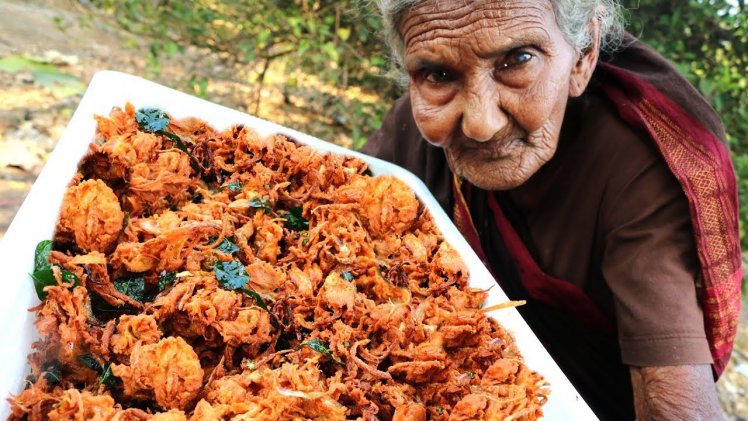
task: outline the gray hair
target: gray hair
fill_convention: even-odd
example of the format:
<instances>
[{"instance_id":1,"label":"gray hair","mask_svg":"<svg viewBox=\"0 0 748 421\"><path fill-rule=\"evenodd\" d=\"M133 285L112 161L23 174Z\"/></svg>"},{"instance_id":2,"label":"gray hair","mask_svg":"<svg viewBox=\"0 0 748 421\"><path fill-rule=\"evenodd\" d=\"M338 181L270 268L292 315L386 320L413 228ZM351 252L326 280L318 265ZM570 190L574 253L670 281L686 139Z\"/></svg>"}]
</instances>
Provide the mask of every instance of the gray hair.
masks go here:
<instances>
[{"instance_id":1,"label":"gray hair","mask_svg":"<svg viewBox=\"0 0 748 421\"><path fill-rule=\"evenodd\" d=\"M601 51L608 52L615 51L620 45L623 38L624 28L624 21L621 7L618 0L551 0L556 21L566 40L576 51L581 52L586 50L593 42L590 31L589 23L593 18L598 20L600 25L601 43ZM386 40L391 49L393 64L402 72L405 46L403 37L399 30L399 22L405 11L425 1L426 0L374 0L380 11L384 26Z\"/></svg>"}]
</instances>

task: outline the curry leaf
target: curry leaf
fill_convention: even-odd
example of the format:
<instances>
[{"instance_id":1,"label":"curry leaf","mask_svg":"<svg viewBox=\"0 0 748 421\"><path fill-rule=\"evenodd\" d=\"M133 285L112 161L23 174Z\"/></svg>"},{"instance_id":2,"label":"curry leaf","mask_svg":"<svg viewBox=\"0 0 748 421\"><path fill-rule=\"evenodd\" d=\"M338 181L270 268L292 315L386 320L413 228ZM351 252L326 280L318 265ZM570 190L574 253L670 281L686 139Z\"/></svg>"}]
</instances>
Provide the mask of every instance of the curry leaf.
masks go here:
<instances>
[{"instance_id":1,"label":"curry leaf","mask_svg":"<svg viewBox=\"0 0 748 421\"><path fill-rule=\"evenodd\" d=\"M111 318L116 315L129 310L128 306L124 305L119 307L111 305L100 296L100 295L93 291L89 291L88 293L92 311L96 317L101 317L105 319Z\"/></svg>"},{"instance_id":2,"label":"curry leaf","mask_svg":"<svg viewBox=\"0 0 748 421\"><path fill-rule=\"evenodd\" d=\"M39 299L44 300L47 295L43 288L49 286L57 285L57 281L54 276L52 265L49 261L49 256L53 247L53 242L49 240L43 240L37 244L34 260L34 272L30 275L33 279L35 290ZM68 284L72 287L80 285L80 281L76 275L64 269L58 265L54 265L60 267L61 277L63 282Z\"/></svg>"},{"instance_id":3,"label":"curry leaf","mask_svg":"<svg viewBox=\"0 0 748 421\"><path fill-rule=\"evenodd\" d=\"M253 290L248 288L242 288L241 290L252 298L260 308L272 314L264 300L260 294Z\"/></svg>"},{"instance_id":4,"label":"curry leaf","mask_svg":"<svg viewBox=\"0 0 748 421\"><path fill-rule=\"evenodd\" d=\"M49 255L52 249L53 243L49 240L43 240L37 244L35 252L34 263L34 270L31 276L34 282L34 285L37 295L41 301L46 298L46 294L43 289L47 286L56 285L56 281L53 275L49 261Z\"/></svg>"},{"instance_id":5,"label":"curry leaf","mask_svg":"<svg viewBox=\"0 0 748 421\"><path fill-rule=\"evenodd\" d=\"M189 155L189 152L186 146L179 136L166 130L170 122L170 117L164 111L157 108L141 108L136 113L136 120L142 129L147 132L159 134L165 136L174 141L178 148Z\"/></svg>"},{"instance_id":6,"label":"curry leaf","mask_svg":"<svg viewBox=\"0 0 748 421\"><path fill-rule=\"evenodd\" d=\"M264 212L269 214L273 212L272 206L268 198L263 198L261 199L254 199L249 201L249 206L254 209L263 210Z\"/></svg>"},{"instance_id":7,"label":"curry leaf","mask_svg":"<svg viewBox=\"0 0 748 421\"><path fill-rule=\"evenodd\" d=\"M309 221L305 219L302 215L303 207L297 206L290 209L290 212L285 213L284 218L286 219L285 224L286 227L295 231L301 231L309 229Z\"/></svg>"},{"instance_id":8,"label":"curry leaf","mask_svg":"<svg viewBox=\"0 0 748 421\"><path fill-rule=\"evenodd\" d=\"M43 270L37 271L32 274L31 275L34 281L36 291L40 299L42 300L46 297L46 293L43 291L44 287L52 285L58 285L52 269L45 269ZM72 287L79 286L80 284L79 278L74 274L64 269L61 269L61 277L63 282L68 284Z\"/></svg>"},{"instance_id":9,"label":"curry leaf","mask_svg":"<svg viewBox=\"0 0 748 421\"><path fill-rule=\"evenodd\" d=\"M217 279L223 287L229 290L237 290L245 288L250 279L243 264L239 261L233 260L229 262L216 262L214 265L214 271Z\"/></svg>"},{"instance_id":10,"label":"curry leaf","mask_svg":"<svg viewBox=\"0 0 748 421\"><path fill-rule=\"evenodd\" d=\"M142 277L130 278L118 279L113 282L115 289L122 293L127 295L137 301L142 302L145 300L145 279Z\"/></svg>"},{"instance_id":11,"label":"curry leaf","mask_svg":"<svg viewBox=\"0 0 748 421\"><path fill-rule=\"evenodd\" d=\"M299 347L306 346L315 351L329 358L338 364L344 366L344 363L335 359L331 352L326 344L322 342L319 338L315 338L311 340L303 343Z\"/></svg>"},{"instance_id":12,"label":"curry leaf","mask_svg":"<svg viewBox=\"0 0 748 421\"><path fill-rule=\"evenodd\" d=\"M347 271L343 271L341 274L342 278L347 281L350 282L354 280L354 276L349 272Z\"/></svg>"},{"instance_id":13,"label":"curry leaf","mask_svg":"<svg viewBox=\"0 0 748 421\"><path fill-rule=\"evenodd\" d=\"M49 256L52 250L53 242L49 240L43 240L37 244L35 252L34 265L34 271L37 271L45 269L50 269L51 265L49 262Z\"/></svg>"},{"instance_id":14,"label":"curry leaf","mask_svg":"<svg viewBox=\"0 0 748 421\"><path fill-rule=\"evenodd\" d=\"M172 272L162 271L159 275L157 283L154 285L144 282L143 302L147 301L149 302L154 300L157 295L173 284L176 279L176 273ZM137 285L129 285L132 287L137 287Z\"/></svg>"},{"instance_id":15,"label":"curry leaf","mask_svg":"<svg viewBox=\"0 0 748 421\"><path fill-rule=\"evenodd\" d=\"M98 381L101 384L111 387L116 385L118 381L117 377L112 374L110 362L105 363L103 367L94 356L90 354L78 355L78 359L87 367L95 371L99 374Z\"/></svg>"},{"instance_id":16,"label":"curry leaf","mask_svg":"<svg viewBox=\"0 0 748 421\"><path fill-rule=\"evenodd\" d=\"M233 243L233 237L224 238L222 242L217 246L214 248L226 254L232 254L240 251L241 250L237 245Z\"/></svg>"},{"instance_id":17,"label":"curry leaf","mask_svg":"<svg viewBox=\"0 0 748 421\"><path fill-rule=\"evenodd\" d=\"M175 142L176 146L181 150L191 156L186 146L183 142L180 137L175 134L168 131L160 130L155 133L163 135Z\"/></svg>"},{"instance_id":18,"label":"curry leaf","mask_svg":"<svg viewBox=\"0 0 748 421\"><path fill-rule=\"evenodd\" d=\"M119 379L112 373L111 368L112 363L107 362L103 368L102 373L99 375L98 380L99 384L102 384L109 387L113 387L117 385Z\"/></svg>"},{"instance_id":19,"label":"curry leaf","mask_svg":"<svg viewBox=\"0 0 748 421\"><path fill-rule=\"evenodd\" d=\"M50 385L54 385L60 383L61 377L61 363L55 360L44 363L41 367L42 372L44 377Z\"/></svg>"},{"instance_id":20,"label":"curry leaf","mask_svg":"<svg viewBox=\"0 0 748 421\"><path fill-rule=\"evenodd\" d=\"M160 274L158 282L158 292L161 292L173 284L176 279L176 274L173 272L167 272L165 271Z\"/></svg>"},{"instance_id":21,"label":"curry leaf","mask_svg":"<svg viewBox=\"0 0 748 421\"><path fill-rule=\"evenodd\" d=\"M103 372L103 368L96 358L95 358L90 354L84 354L78 356L78 360L84 364L87 367L99 373Z\"/></svg>"},{"instance_id":22,"label":"curry leaf","mask_svg":"<svg viewBox=\"0 0 748 421\"><path fill-rule=\"evenodd\" d=\"M163 111L157 108L141 108L135 113L136 120L142 129L148 132L155 133L163 130L167 128L171 118Z\"/></svg>"},{"instance_id":23,"label":"curry leaf","mask_svg":"<svg viewBox=\"0 0 748 421\"><path fill-rule=\"evenodd\" d=\"M315 338L311 340L303 343L302 346L306 346L315 351L327 356L331 356L331 353L328 347L318 338Z\"/></svg>"},{"instance_id":24,"label":"curry leaf","mask_svg":"<svg viewBox=\"0 0 748 421\"><path fill-rule=\"evenodd\" d=\"M80 282L79 278L75 274L64 269L61 269L61 277L63 282L71 285L71 287L80 286Z\"/></svg>"},{"instance_id":25,"label":"curry leaf","mask_svg":"<svg viewBox=\"0 0 748 421\"><path fill-rule=\"evenodd\" d=\"M241 191L243 187L242 183L238 181L234 181L229 183L225 184L220 187L222 189L227 189L232 192L236 193Z\"/></svg>"},{"instance_id":26,"label":"curry leaf","mask_svg":"<svg viewBox=\"0 0 748 421\"><path fill-rule=\"evenodd\" d=\"M237 290L243 292L253 298L258 306L269 313L274 317L269 308L260 294L247 287L250 277L247 273L245 267L240 261L234 260L228 262L216 262L214 266L214 271L217 279L222 286L229 290Z\"/></svg>"},{"instance_id":27,"label":"curry leaf","mask_svg":"<svg viewBox=\"0 0 748 421\"><path fill-rule=\"evenodd\" d=\"M54 277L52 269L42 269L44 270L39 270L32 273L31 276L34 282L34 286L38 297L42 301L46 299L47 293L43 290L47 286L58 285Z\"/></svg>"}]
</instances>

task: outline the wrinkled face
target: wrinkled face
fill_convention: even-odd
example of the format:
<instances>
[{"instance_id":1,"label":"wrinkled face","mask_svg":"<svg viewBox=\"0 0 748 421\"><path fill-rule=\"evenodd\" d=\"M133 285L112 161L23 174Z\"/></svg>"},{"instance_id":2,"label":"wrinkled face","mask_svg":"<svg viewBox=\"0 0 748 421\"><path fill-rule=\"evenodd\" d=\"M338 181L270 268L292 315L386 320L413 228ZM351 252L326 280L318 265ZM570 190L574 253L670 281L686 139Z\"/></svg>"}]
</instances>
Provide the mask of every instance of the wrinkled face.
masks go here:
<instances>
[{"instance_id":1,"label":"wrinkled face","mask_svg":"<svg viewBox=\"0 0 748 421\"><path fill-rule=\"evenodd\" d=\"M517 187L531 177L555 153L568 96L581 94L580 83L585 87L590 75L580 75L587 80L575 80L579 75L579 56L565 39L557 25L550 0L471 1L467 0L429 0L406 12L400 22L400 30L405 42L405 65L411 81L410 92L415 120L422 134L429 142L444 148L450 166L455 173L482 188L490 190L503 190Z\"/></svg>"}]
</instances>

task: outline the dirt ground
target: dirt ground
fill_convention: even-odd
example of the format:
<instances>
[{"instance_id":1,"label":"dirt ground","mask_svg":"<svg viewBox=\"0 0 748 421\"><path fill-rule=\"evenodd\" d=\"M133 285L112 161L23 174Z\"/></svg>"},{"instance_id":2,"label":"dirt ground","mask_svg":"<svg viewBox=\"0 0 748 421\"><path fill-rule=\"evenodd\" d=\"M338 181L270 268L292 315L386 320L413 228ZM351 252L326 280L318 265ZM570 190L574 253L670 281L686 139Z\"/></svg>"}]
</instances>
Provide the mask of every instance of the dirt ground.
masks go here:
<instances>
[{"instance_id":1,"label":"dirt ground","mask_svg":"<svg viewBox=\"0 0 748 421\"><path fill-rule=\"evenodd\" d=\"M81 3L58 0L36 1L1 0L0 5L0 240L37 176L79 102L85 86L96 71L107 69L132 73L187 92L201 87L191 85L189 75L202 74L208 81L206 96L209 100L275 121L346 146L351 146L351 139L342 134L333 116L325 115L325 111L305 100L303 91L290 94L282 88L282 69L272 69L262 91L254 90L243 74L222 66L218 60L203 51L188 49L185 57L165 62L159 75L149 71L146 65L144 40L120 30L105 20L91 18ZM748 420L748 314L745 297L736 348L728 369L717 385L725 417L731 420ZM332 98L353 94L374 102L378 97L355 91L340 92L328 87L323 94Z\"/></svg>"}]
</instances>

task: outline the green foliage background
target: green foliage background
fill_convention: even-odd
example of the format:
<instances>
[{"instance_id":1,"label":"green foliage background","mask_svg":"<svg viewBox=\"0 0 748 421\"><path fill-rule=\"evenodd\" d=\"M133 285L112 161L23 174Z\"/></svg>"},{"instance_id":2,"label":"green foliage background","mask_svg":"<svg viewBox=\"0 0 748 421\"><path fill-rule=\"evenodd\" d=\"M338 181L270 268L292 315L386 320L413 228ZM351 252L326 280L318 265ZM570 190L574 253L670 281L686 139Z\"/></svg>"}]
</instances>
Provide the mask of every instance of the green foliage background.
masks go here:
<instances>
[{"instance_id":1,"label":"green foliage background","mask_svg":"<svg viewBox=\"0 0 748 421\"><path fill-rule=\"evenodd\" d=\"M263 84L270 63L282 63L289 70L286 84L291 88L298 88L296 79L290 69L298 69L305 73L317 76L321 81L343 89L354 86L379 94L386 99L375 104L352 100L324 100L329 115L334 115L351 134L354 148L362 146L368 135L381 124L381 119L390 102L397 94L397 88L386 76L388 66L387 51L379 36L381 24L367 0L279 0L269 1L247 0L197 0L188 2L179 0L93 0L94 5L111 16L129 32L146 36L153 40L148 47L150 68L157 71L162 58L182 53L187 46L194 46L212 51L222 58L226 65L252 73L247 83Z\"/></svg>"},{"instance_id":2,"label":"green foliage background","mask_svg":"<svg viewBox=\"0 0 748 421\"><path fill-rule=\"evenodd\" d=\"M326 103L350 131L354 147L360 147L367 136L377 128L387 107L398 94L398 89L387 76L387 52L380 37L381 24L367 0L282 0L268 1L246 0L197 0L188 2L172 0L92 0L94 6L110 15L125 28L153 40L148 47L150 68L158 72L161 58L180 54L188 46L196 46L214 52L229 66L254 71L253 83L263 84L269 64L280 61L289 69L296 69L318 76L321 81L342 88L357 86L379 95L383 99L373 104L350 100L330 101ZM624 0L623 5L627 10L628 30L661 52L701 91L721 116L727 131L740 187L741 231L744 247L748 248L748 79L748 10L744 0ZM194 80L204 93L206 80ZM286 83L292 87L298 82L290 75Z\"/></svg>"}]
</instances>

